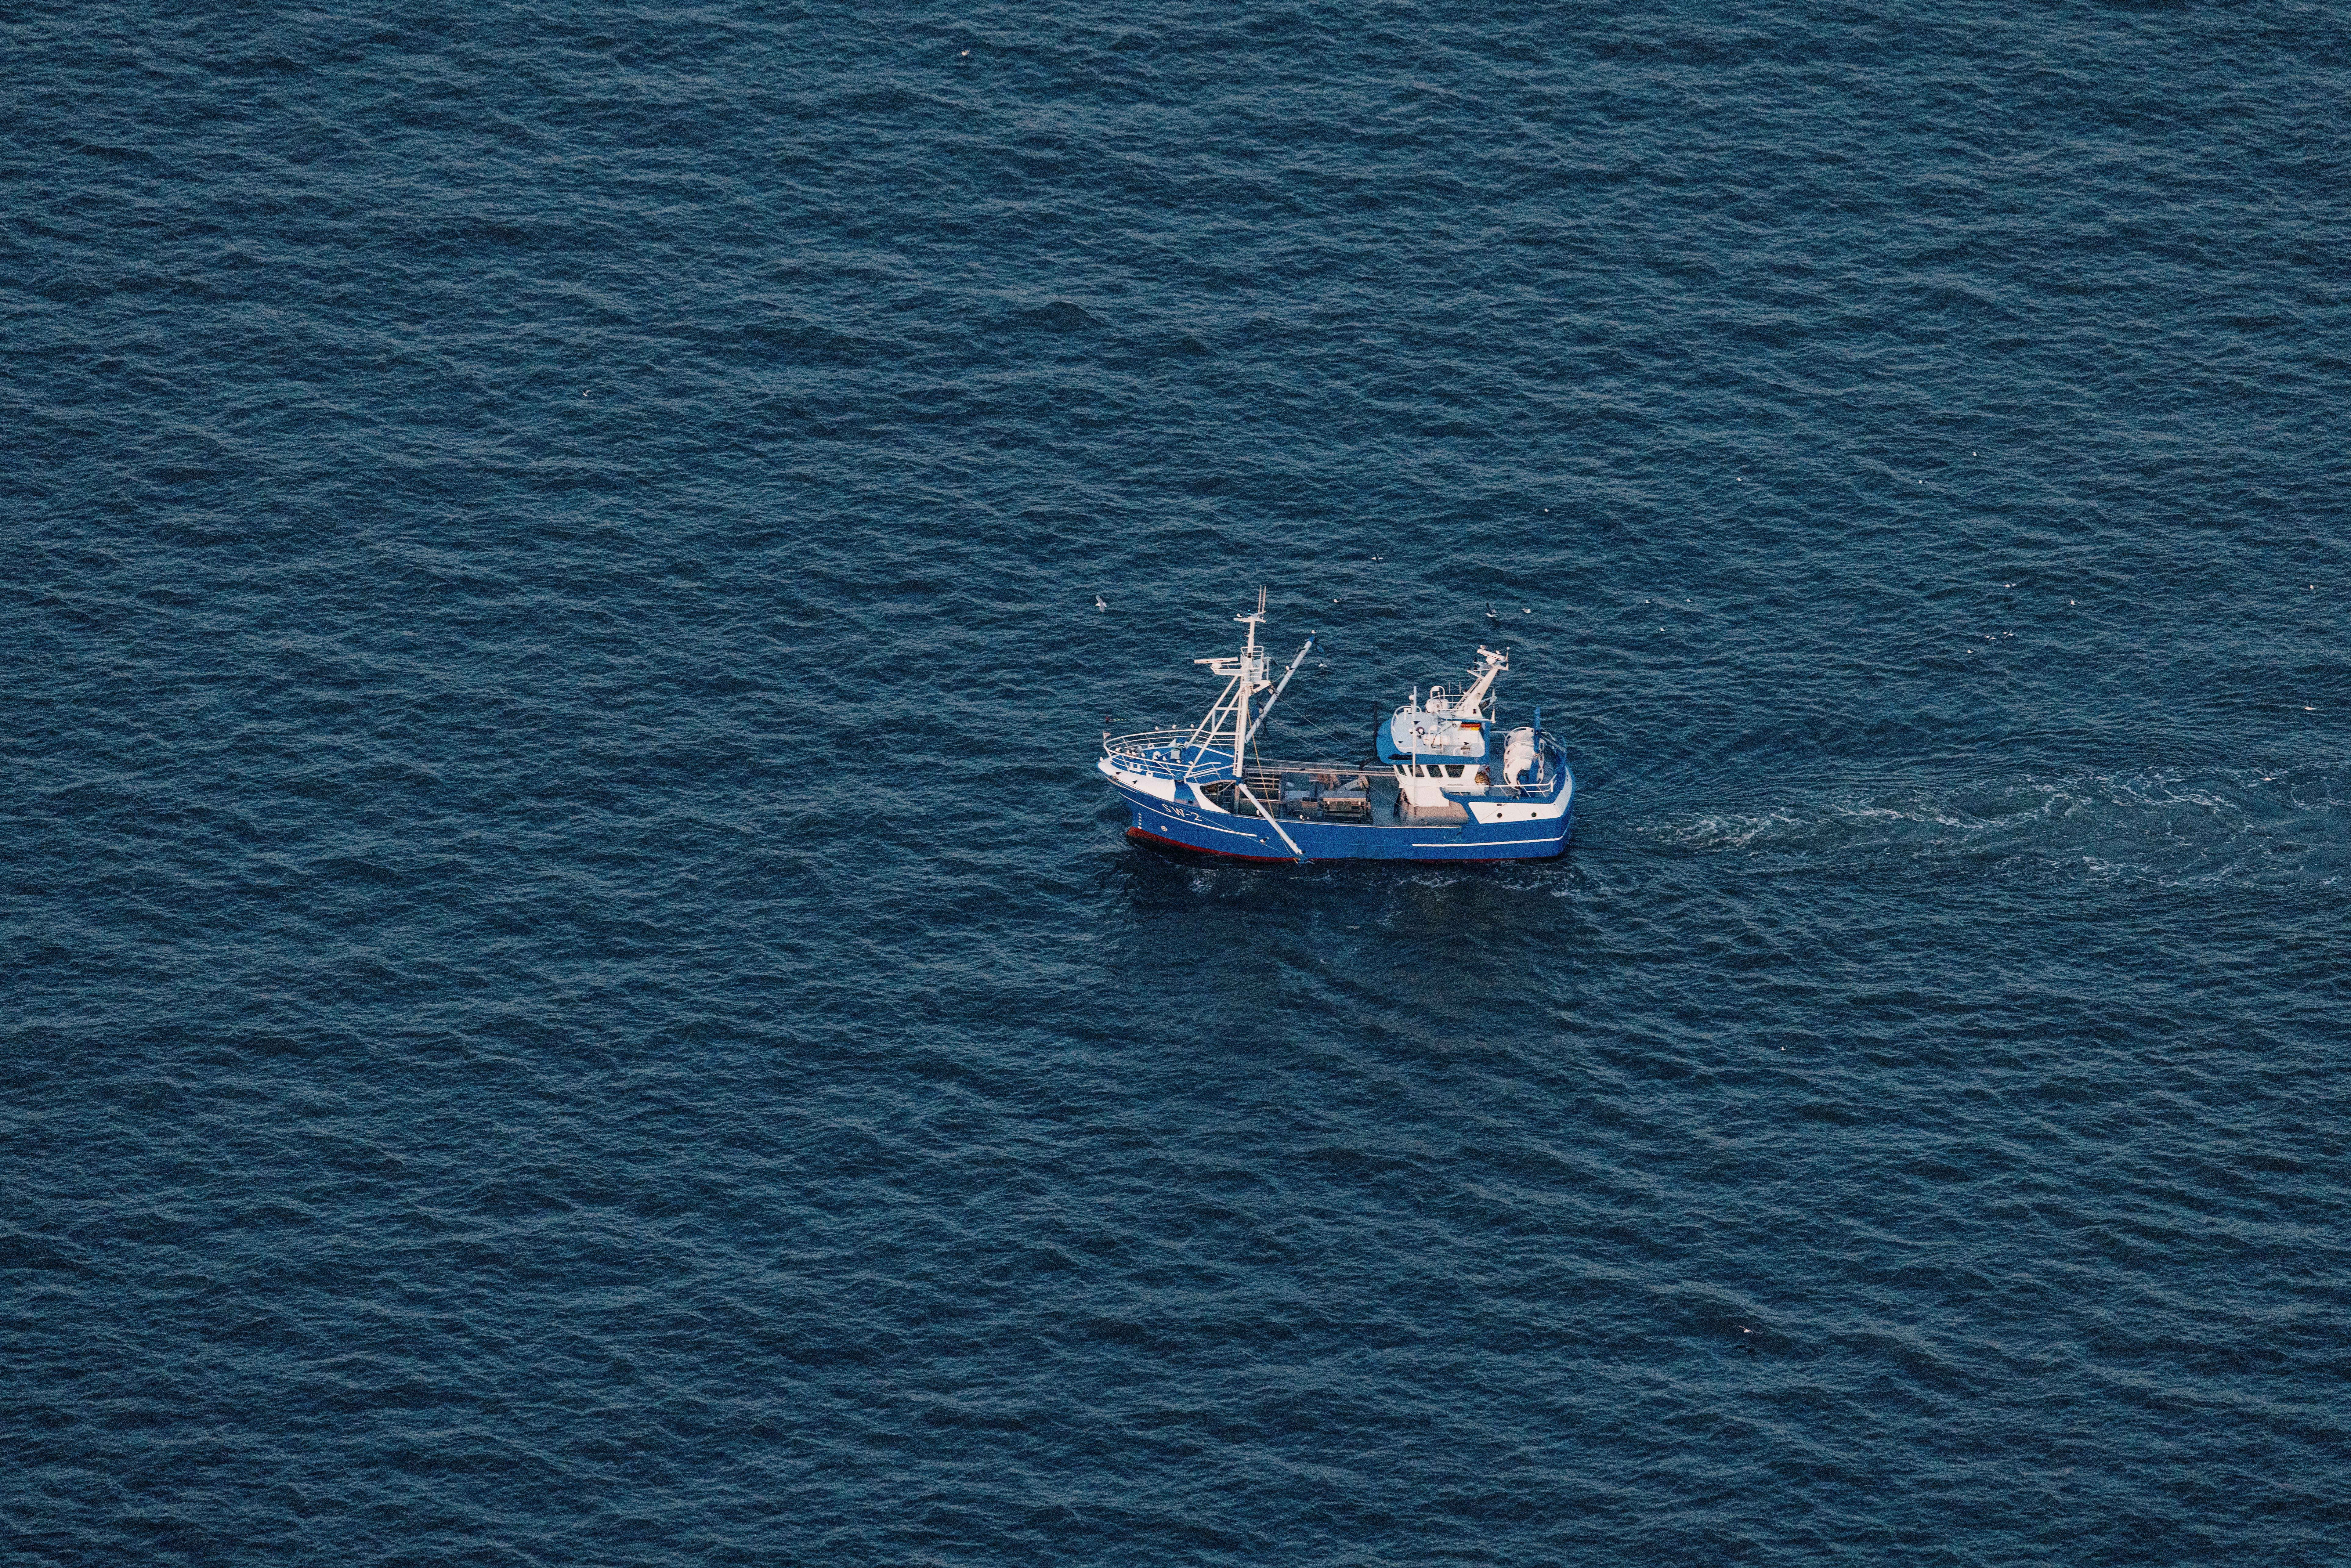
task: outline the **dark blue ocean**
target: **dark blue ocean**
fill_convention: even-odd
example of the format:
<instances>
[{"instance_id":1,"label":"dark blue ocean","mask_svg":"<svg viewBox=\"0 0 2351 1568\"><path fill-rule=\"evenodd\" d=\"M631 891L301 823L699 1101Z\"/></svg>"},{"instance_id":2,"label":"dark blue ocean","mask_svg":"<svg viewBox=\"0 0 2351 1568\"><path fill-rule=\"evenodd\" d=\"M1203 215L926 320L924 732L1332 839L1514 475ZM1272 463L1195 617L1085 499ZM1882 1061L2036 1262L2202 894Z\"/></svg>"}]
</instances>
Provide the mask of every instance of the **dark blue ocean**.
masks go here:
<instances>
[{"instance_id":1,"label":"dark blue ocean","mask_svg":"<svg viewBox=\"0 0 2351 1568\"><path fill-rule=\"evenodd\" d=\"M2341 1564L2351 1558L2351 40L2339 5L1142 4L1114 6L9 5L0 13L0 1560L30 1564ZM1322 634L1268 743L1357 755L1378 712L1506 644L1505 721L1544 710L1580 785L1569 852L1514 867L1228 866L1136 848L1094 762L1101 732L1196 717L1262 582L1278 651Z\"/></svg>"}]
</instances>

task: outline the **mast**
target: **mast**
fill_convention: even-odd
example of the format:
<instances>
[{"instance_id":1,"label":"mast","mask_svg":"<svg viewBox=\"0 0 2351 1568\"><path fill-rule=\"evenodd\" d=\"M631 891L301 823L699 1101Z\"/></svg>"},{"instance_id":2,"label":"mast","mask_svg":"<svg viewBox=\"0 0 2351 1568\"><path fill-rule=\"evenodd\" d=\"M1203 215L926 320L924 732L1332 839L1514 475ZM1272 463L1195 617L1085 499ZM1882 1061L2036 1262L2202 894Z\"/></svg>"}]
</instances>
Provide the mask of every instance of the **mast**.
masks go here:
<instances>
[{"instance_id":1,"label":"mast","mask_svg":"<svg viewBox=\"0 0 2351 1568\"><path fill-rule=\"evenodd\" d=\"M1248 631L1238 685L1233 754L1236 778L1245 772L1245 747L1249 736L1248 718L1249 699L1258 677L1259 660L1256 646L1257 627L1265 618L1267 590L1260 585L1255 612L1235 616L1236 621L1246 623Z\"/></svg>"}]
</instances>

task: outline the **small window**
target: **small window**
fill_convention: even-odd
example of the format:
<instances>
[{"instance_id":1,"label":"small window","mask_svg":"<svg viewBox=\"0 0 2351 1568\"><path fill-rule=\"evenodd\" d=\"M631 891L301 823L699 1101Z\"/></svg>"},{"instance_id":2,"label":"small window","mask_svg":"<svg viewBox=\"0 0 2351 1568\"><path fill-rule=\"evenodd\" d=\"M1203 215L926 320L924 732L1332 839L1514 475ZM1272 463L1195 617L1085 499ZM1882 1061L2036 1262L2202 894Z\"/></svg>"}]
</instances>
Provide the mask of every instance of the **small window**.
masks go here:
<instances>
[{"instance_id":1,"label":"small window","mask_svg":"<svg viewBox=\"0 0 2351 1568\"><path fill-rule=\"evenodd\" d=\"M1464 770L1464 764L1448 765L1446 770L1449 778L1458 779L1462 777Z\"/></svg>"}]
</instances>

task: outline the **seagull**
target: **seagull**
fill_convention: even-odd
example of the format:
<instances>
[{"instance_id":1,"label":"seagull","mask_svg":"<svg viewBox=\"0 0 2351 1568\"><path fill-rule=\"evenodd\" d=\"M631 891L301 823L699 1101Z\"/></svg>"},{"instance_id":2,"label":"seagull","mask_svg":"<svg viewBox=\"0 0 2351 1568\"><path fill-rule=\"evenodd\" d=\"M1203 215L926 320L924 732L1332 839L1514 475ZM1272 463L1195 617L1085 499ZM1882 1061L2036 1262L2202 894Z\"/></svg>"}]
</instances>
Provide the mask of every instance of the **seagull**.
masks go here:
<instances>
[{"instance_id":1,"label":"seagull","mask_svg":"<svg viewBox=\"0 0 2351 1568\"><path fill-rule=\"evenodd\" d=\"M1099 611L1106 611L1107 605L1098 594L1094 601L1094 607Z\"/></svg>"},{"instance_id":2,"label":"seagull","mask_svg":"<svg viewBox=\"0 0 2351 1568\"><path fill-rule=\"evenodd\" d=\"M960 57L966 57L969 56L970 49L962 50Z\"/></svg>"},{"instance_id":3,"label":"seagull","mask_svg":"<svg viewBox=\"0 0 2351 1568\"><path fill-rule=\"evenodd\" d=\"M1489 602L1487 606L1485 613L1488 620L1492 621L1496 619L1495 613Z\"/></svg>"}]
</instances>

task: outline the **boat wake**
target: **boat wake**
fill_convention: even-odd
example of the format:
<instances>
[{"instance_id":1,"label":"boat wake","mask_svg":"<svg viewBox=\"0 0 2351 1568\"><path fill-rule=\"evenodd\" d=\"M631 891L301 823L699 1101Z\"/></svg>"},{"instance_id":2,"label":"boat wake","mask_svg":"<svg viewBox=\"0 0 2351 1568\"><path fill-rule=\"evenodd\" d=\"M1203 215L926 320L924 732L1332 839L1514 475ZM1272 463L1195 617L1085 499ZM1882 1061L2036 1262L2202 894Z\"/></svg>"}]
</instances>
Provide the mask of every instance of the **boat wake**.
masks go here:
<instances>
[{"instance_id":1,"label":"boat wake","mask_svg":"<svg viewBox=\"0 0 2351 1568\"><path fill-rule=\"evenodd\" d=\"M1967 861L2095 881L2139 881L2178 886L2340 885L2351 872L2351 774L2337 767L2290 768L2168 768L1996 780L1938 789L1892 789L1825 794L1759 811L1708 813L1656 824L1647 836L1692 854L1751 856L1763 869L1848 868L1907 861Z\"/></svg>"}]
</instances>

